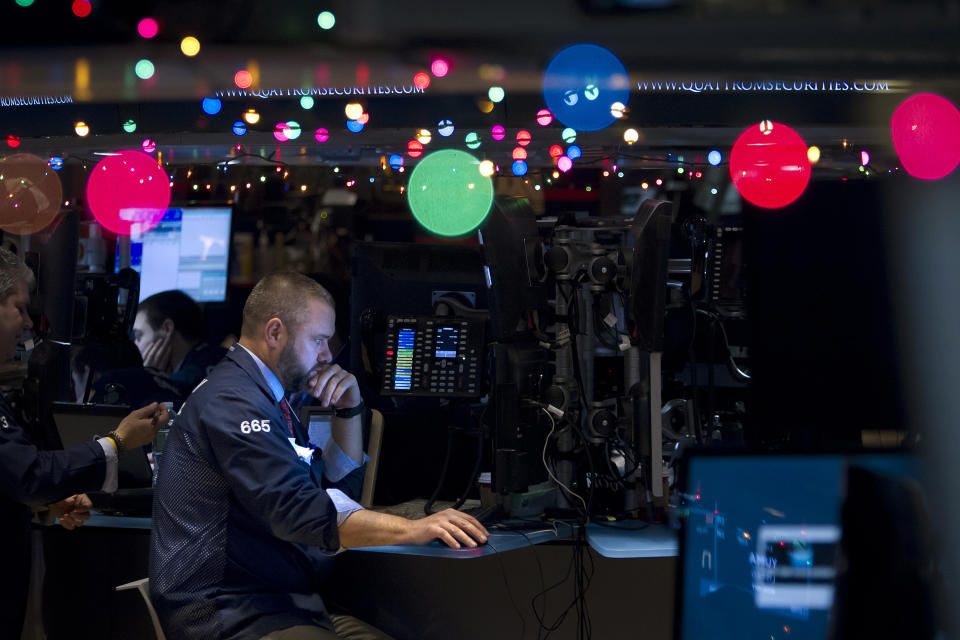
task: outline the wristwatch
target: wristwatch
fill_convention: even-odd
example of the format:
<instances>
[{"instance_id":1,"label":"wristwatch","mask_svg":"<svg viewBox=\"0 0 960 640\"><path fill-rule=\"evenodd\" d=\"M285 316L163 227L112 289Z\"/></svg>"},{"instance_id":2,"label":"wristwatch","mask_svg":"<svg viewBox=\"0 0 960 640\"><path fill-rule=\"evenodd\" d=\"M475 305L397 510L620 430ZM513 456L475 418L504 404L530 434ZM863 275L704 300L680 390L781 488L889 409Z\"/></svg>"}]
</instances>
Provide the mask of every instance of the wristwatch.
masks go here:
<instances>
[{"instance_id":1,"label":"wristwatch","mask_svg":"<svg viewBox=\"0 0 960 640\"><path fill-rule=\"evenodd\" d=\"M334 410L334 416L338 418L343 418L345 419L354 417L361 414L365 410L365 405L362 400L359 404L352 408L338 408Z\"/></svg>"}]
</instances>

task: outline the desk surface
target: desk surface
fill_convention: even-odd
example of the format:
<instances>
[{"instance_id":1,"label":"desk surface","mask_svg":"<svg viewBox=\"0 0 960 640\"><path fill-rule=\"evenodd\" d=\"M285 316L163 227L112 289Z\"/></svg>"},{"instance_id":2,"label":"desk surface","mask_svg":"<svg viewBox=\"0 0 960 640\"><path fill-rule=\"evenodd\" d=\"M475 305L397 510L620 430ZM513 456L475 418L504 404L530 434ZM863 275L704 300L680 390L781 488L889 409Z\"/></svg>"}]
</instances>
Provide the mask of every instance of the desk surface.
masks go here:
<instances>
[{"instance_id":1,"label":"desk surface","mask_svg":"<svg viewBox=\"0 0 960 640\"><path fill-rule=\"evenodd\" d=\"M151 530L151 518L145 517L111 516L92 511L91 516L84 525L84 527L109 528L118 529L132 529Z\"/></svg>"},{"instance_id":2,"label":"desk surface","mask_svg":"<svg viewBox=\"0 0 960 640\"><path fill-rule=\"evenodd\" d=\"M602 525L590 522L587 526L586 536L589 545L604 557L615 558L674 557L678 555L677 533L665 525L657 524L648 524L639 528L637 522L625 522L621 524Z\"/></svg>"},{"instance_id":3,"label":"desk surface","mask_svg":"<svg viewBox=\"0 0 960 640\"><path fill-rule=\"evenodd\" d=\"M503 528L495 525L489 526L490 536L487 544L474 548L453 549L438 541L425 545L393 545L361 548L357 551L458 559L481 557L546 542L568 540L574 536L574 528L569 522L545 523L524 529ZM586 538L591 547L604 557L614 558L675 557L678 553L677 534L664 525L652 524L638 529L636 522L628 522L621 525L602 525L591 523L587 525ZM94 512L86 523L86 527L141 530L150 530L151 518L109 516Z\"/></svg>"}]
</instances>

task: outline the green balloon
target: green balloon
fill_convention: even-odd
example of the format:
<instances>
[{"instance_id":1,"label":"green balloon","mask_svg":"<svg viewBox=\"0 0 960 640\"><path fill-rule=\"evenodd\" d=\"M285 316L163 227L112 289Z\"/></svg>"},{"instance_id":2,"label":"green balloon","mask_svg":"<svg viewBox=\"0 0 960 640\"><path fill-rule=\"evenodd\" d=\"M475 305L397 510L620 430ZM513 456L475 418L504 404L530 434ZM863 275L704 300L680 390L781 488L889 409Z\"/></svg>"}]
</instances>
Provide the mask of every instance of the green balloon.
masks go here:
<instances>
[{"instance_id":1,"label":"green balloon","mask_svg":"<svg viewBox=\"0 0 960 640\"><path fill-rule=\"evenodd\" d=\"M155 66L149 59L140 59L135 66L135 74L141 79L145 80L151 78L155 72Z\"/></svg>"},{"instance_id":2,"label":"green balloon","mask_svg":"<svg viewBox=\"0 0 960 640\"><path fill-rule=\"evenodd\" d=\"M473 231L484 221L491 208L494 192L492 179L481 174L479 170L480 160L463 151L448 149L432 153L422 159L411 173L407 187L408 204L415 219L429 232L442 236L459 236Z\"/></svg>"}]
</instances>

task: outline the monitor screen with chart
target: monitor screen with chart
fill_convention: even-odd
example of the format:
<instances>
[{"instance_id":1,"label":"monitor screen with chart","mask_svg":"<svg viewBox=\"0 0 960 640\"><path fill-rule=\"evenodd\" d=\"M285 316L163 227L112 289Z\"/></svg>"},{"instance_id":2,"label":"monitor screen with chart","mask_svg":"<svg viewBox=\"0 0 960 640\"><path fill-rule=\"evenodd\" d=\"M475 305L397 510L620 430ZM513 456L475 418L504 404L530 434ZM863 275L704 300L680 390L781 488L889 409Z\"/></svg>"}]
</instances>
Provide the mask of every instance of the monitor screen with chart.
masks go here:
<instances>
[{"instance_id":1,"label":"monitor screen with chart","mask_svg":"<svg viewBox=\"0 0 960 640\"><path fill-rule=\"evenodd\" d=\"M130 239L130 266L140 274L140 301L157 292L175 289L182 290L198 302L221 302L225 300L227 287L232 209L228 206L170 207L159 223L146 232L132 232Z\"/></svg>"}]
</instances>

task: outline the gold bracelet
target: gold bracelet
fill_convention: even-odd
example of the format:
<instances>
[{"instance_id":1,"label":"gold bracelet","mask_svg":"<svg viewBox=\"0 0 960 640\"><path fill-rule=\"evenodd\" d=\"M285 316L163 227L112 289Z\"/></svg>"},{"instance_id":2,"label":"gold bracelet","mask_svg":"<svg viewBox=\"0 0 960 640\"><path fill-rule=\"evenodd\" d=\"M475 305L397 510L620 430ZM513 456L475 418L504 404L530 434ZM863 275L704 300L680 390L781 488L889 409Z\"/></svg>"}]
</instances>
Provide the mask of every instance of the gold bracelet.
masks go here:
<instances>
[{"instance_id":1,"label":"gold bracelet","mask_svg":"<svg viewBox=\"0 0 960 640\"><path fill-rule=\"evenodd\" d=\"M114 442L118 457L123 454L126 448L122 439L119 435L117 431L112 431L105 436L109 438Z\"/></svg>"}]
</instances>

